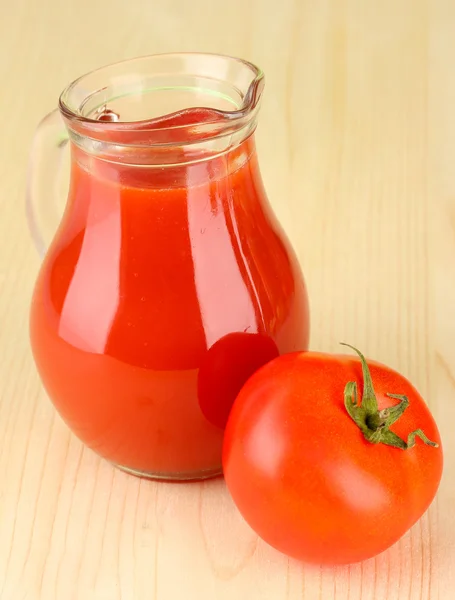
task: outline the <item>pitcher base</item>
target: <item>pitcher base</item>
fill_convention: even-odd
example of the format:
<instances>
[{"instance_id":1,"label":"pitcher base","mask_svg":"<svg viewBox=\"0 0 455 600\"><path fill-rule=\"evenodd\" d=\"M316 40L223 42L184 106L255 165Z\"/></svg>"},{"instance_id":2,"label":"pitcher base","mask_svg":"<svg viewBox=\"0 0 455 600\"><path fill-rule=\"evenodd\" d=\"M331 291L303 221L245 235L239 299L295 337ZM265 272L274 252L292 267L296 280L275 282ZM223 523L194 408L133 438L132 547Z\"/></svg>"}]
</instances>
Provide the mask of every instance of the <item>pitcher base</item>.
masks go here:
<instances>
[{"instance_id":1,"label":"pitcher base","mask_svg":"<svg viewBox=\"0 0 455 600\"><path fill-rule=\"evenodd\" d=\"M134 476L151 480L156 480L172 482L184 482L199 481L217 477L222 475L222 467L220 466L213 468L195 472L159 473L136 470L119 464L113 463L113 465L122 471Z\"/></svg>"}]
</instances>

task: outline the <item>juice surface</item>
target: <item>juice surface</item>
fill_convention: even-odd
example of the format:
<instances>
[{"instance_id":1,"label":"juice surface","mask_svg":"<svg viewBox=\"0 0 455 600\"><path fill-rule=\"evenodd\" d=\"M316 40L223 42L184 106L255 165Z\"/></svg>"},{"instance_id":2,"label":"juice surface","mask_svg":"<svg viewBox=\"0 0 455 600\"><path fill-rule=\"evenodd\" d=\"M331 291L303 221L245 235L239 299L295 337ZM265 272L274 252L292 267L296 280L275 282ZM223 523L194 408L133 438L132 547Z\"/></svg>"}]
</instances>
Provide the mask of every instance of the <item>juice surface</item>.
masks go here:
<instances>
[{"instance_id":1,"label":"juice surface","mask_svg":"<svg viewBox=\"0 0 455 600\"><path fill-rule=\"evenodd\" d=\"M270 209L261 182L252 137L227 155L176 168L123 168L92 158L89 168L78 159L78 151L74 150L70 192L65 215L37 279L31 310L31 341L36 363L47 392L70 428L89 446L115 464L141 473L162 476L199 477L220 470L223 429L232 403L243 382L254 370L280 353L308 347L308 307L305 287L298 263Z\"/></svg>"}]
</instances>

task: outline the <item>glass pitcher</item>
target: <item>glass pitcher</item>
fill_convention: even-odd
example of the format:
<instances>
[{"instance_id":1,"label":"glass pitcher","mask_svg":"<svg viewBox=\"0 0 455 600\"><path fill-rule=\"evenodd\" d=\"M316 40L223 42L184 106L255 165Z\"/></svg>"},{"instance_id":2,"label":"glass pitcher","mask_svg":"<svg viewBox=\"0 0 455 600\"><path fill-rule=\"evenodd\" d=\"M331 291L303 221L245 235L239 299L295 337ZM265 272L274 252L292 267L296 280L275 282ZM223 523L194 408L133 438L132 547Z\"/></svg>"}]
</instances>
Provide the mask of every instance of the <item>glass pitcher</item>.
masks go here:
<instances>
[{"instance_id":1,"label":"glass pitcher","mask_svg":"<svg viewBox=\"0 0 455 600\"><path fill-rule=\"evenodd\" d=\"M124 471L151 478L187 480L211 477L220 473L223 432L232 403L244 382L255 370L279 354L308 348L309 324L307 292L299 264L269 205L260 175L254 137L264 80L262 72L250 62L225 56L189 53L148 56L101 68L74 81L61 93L59 108L45 118L37 130L30 163L27 208L33 238L44 255L31 303L30 331L33 356L44 387L64 421L85 444ZM70 182L66 206L57 229L52 224L55 194L65 147L70 149Z\"/></svg>"}]
</instances>

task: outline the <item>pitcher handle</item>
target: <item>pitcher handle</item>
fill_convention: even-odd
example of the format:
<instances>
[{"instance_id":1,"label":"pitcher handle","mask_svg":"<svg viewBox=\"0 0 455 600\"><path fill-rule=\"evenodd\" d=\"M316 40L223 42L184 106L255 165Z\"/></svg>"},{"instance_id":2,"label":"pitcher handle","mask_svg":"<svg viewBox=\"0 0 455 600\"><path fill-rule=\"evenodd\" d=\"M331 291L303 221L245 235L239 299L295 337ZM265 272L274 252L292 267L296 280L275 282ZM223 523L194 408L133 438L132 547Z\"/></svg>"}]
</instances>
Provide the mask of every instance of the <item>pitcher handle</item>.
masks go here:
<instances>
[{"instance_id":1,"label":"pitcher handle","mask_svg":"<svg viewBox=\"0 0 455 600\"><path fill-rule=\"evenodd\" d=\"M58 109L56 109L50 113L39 123L34 136L29 160L27 178L26 206L27 218L32 237L40 255L44 256L61 218L58 207L62 203L57 190L62 168L62 161L64 157L64 152L69 139L63 120Z\"/></svg>"}]
</instances>

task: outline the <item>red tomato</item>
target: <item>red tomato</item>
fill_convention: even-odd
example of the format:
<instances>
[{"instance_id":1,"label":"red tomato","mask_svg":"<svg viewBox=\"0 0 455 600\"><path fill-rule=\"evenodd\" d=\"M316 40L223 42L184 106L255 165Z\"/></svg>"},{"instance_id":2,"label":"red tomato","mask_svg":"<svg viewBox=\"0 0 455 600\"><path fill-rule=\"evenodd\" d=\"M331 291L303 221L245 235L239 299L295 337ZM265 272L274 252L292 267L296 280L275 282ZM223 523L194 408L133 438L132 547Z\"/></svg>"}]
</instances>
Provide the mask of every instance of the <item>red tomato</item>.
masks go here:
<instances>
[{"instance_id":1,"label":"red tomato","mask_svg":"<svg viewBox=\"0 0 455 600\"><path fill-rule=\"evenodd\" d=\"M209 422L223 430L236 397L247 380L256 370L279 355L279 350L272 338L264 334L258 333L234 332L221 338L206 352L198 373L198 400L202 412Z\"/></svg>"},{"instance_id":2,"label":"red tomato","mask_svg":"<svg viewBox=\"0 0 455 600\"><path fill-rule=\"evenodd\" d=\"M422 516L434 498L441 478L443 461L440 437L436 424L423 400L411 383L398 373L376 362L363 363L356 357L308 352L281 355L257 371L245 384L235 402L225 432L223 463L226 482L233 499L246 521L266 542L288 555L304 561L322 564L347 564L371 558L391 546ZM363 393L362 401L356 398L356 388Z\"/></svg>"}]
</instances>

